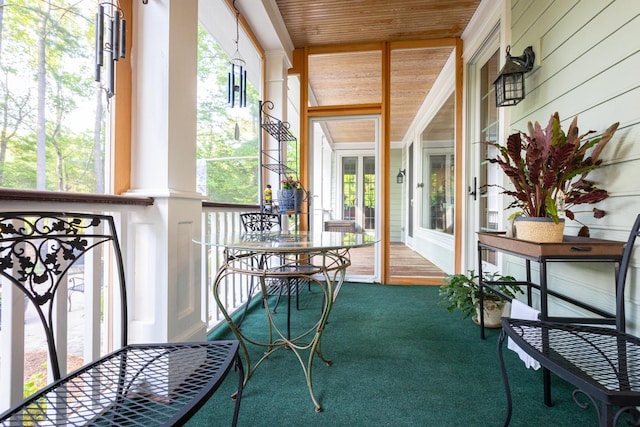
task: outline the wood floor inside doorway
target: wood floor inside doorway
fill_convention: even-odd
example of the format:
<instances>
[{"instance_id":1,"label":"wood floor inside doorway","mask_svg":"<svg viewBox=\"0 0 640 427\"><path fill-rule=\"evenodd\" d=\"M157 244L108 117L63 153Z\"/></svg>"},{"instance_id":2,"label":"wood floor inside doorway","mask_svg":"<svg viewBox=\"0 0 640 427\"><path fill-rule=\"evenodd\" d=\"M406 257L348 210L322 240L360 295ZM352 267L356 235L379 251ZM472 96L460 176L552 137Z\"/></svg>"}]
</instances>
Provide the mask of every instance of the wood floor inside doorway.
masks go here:
<instances>
[{"instance_id":1,"label":"wood floor inside doorway","mask_svg":"<svg viewBox=\"0 0 640 427\"><path fill-rule=\"evenodd\" d=\"M410 278L415 278L432 279L430 280L412 280L417 284L440 284L440 279L447 274L432 263L402 243L392 243L390 249L390 274L392 277L410 279L406 283L411 282ZM374 247L353 248L350 252L352 265L347 270L347 275L373 275L374 261Z\"/></svg>"}]
</instances>

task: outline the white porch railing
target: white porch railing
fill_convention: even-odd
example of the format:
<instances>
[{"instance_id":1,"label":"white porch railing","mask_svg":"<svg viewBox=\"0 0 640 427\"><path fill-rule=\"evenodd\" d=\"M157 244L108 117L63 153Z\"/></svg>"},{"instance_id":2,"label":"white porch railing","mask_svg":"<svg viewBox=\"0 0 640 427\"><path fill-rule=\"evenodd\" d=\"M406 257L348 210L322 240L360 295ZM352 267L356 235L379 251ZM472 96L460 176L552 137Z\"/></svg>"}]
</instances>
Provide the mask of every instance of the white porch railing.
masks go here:
<instances>
[{"instance_id":1,"label":"white porch railing","mask_svg":"<svg viewBox=\"0 0 640 427\"><path fill-rule=\"evenodd\" d=\"M224 318L214 300L212 288L216 273L218 269L224 261L224 249L219 247L203 245L202 250L202 270L203 296L202 300L203 306L203 313L207 314L206 318L207 328L209 332L223 322ZM242 226L240 220L240 212L258 211L254 209L231 207L203 207L203 219L202 230L204 242L213 241L216 232L224 232L228 230L240 230ZM247 300L251 282L247 276L239 275L227 275L221 293L221 299L225 304L226 311L231 314L242 308Z\"/></svg>"}]
</instances>

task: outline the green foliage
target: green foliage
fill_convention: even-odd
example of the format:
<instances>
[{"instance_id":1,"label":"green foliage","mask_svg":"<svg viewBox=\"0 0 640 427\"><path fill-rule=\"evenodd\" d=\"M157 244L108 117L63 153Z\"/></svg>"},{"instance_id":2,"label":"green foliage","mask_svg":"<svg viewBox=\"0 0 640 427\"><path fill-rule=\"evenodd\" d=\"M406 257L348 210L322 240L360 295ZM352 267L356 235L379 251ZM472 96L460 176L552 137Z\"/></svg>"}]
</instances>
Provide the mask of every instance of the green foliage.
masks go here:
<instances>
[{"instance_id":1,"label":"green foliage","mask_svg":"<svg viewBox=\"0 0 640 427\"><path fill-rule=\"evenodd\" d=\"M24 385L24 389L23 393L24 399L30 396L45 386L46 382L44 376L44 375L41 371L30 376Z\"/></svg>"},{"instance_id":2,"label":"green foliage","mask_svg":"<svg viewBox=\"0 0 640 427\"><path fill-rule=\"evenodd\" d=\"M595 130L579 135L576 116L565 133L562 129L559 116L556 111L551 117L545 130L537 122L528 124L528 133L516 132L508 137L506 145L502 145L496 142L486 142L498 150L499 156L488 161L498 164L514 186L512 190L500 186L502 193L511 197L512 201L507 208L516 208L525 215L531 217L550 217L558 224L561 211L571 220L575 220L575 212L571 209L576 205L597 203L608 197L608 193L586 178L590 172L602 166L601 152L611 139L620 123L614 123L597 138L587 139ZM594 208L593 213L596 218L604 217L605 211Z\"/></svg>"},{"instance_id":3,"label":"green foliage","mask_svg":"<svg viewBox=\"0 0 640 427\"><path fill-rule=\"evenodd\" d=\"M81 192L104 191L104 132L94 135L94 122L105 123L104 113L99 117L95 116L108 110L101 105L102 98L96 96L93 74L95 0L49 0L45 1L15 0L3 8L0 78L0 187ZM203 28L199 28L198 57L197 158L201 159L203 190L214 201L232 203L256 203L259 195L258 179L259 91L249 83L247 93L247 108L230 109L227 103L227 88L228 56ZM240 129L240 138L236 141L234 133L236 122Z\"/></svg>"},{"instance_id":4,"label":"green foliage","mask_svg":"<svg viewBox=\"0 0 640 427\"><path fill-rule=\"evenodd\" d=\"M463 274L455 274L446 276L443 280L446 284L439 287L439 294L442 299L438 304L445 307L450 313L457 309L461 310L465 318L474 313L480 297L479 277L474 270L469 270L467 275ZM497 273L484 275L484 281L499 282L498 286L493 287L510 298L514 298L519 293L523 293L518 285L510 284L507 282L514 282L515 278L511 276L503 276ZM494 299L500 301L505 301L501 297L489 291L484 291L484 297L488 299Z\"/></svg>"},{"instance_id":5,"label":"green foliage","mask_svg":"<svg viewBox=\"0 0 640 427\"><path fill-rule=\"evenodd\" d=\"M94 123L97 109L91 100L96 88L93 81L94 31L94 16L96 4L94 0L71 1L67 0L51 0L34 2L30 0L15 0L5 6L3 10L0 76L0 187L82 192L96 192L96 171L91 160L94 140ZM38 188L37 176L43 177L44 188ZM38 154L38 139L45 142Z\"/></svg>"},{"instance_id":6,"label":"green foliage","mask_svg":"<svg viewBox=\"0 0 640 427\"><path fill-rule=\"evenodd\" d=\"M229 70L229 57L208 33L200 25L198 43L198 85L197 156L200 170L199 177L199 190L205 192L209 200L225 203L256 204L258 200L259 191L258 186L258 131L258 114L259 96L257 90L249 83L247 89L247 107L231 109L227 103L227 74ZM240 139L236 140L234 133L236 124L239 128Z\"/></svg>"},{"instance_id":7,"label":"green foliage","mask_svg":"<svg viewBox=\"0 0 640 427\"><path fill-rule=\"evenodd\" d=\"M46 406L47 404L45 399L40 399L32 404L31 404L25 412L24 419L23 421L25 426L35 425L39 425L38 421L43 421L45 418ZM45 386L46 382L44 375L41 371L30 376L24 385L23 394L24 398L27 398ZM46 364L44 364L45 368Z\"/></svg>"}]
</instances>

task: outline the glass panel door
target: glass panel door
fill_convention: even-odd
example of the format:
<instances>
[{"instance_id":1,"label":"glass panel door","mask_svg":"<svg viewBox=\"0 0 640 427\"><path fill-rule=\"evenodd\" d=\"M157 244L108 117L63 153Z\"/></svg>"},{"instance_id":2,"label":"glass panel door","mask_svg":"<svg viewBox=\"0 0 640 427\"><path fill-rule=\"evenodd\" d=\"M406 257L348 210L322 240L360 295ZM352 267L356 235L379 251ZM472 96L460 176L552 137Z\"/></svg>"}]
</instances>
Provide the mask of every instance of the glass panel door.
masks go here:
<instances>
[{"instance_id":1,"label":"glass panel door","mask_svg":"<svg viewBox=\"0 0 640 427\"><path fill-rule=\"evenodd\" d=\"M356 186L357 171L358 173L357 163L358 157L343 157L342 162L342 197L343 201L342 214L342 220L356 220L357 184Z\"/></svg>"},{"instance_id":2,"label":"glass panel door","mask_svg":"<svg viewBox=\"0 0 640 427\"><path fill-rule=\"evenodd\" d=\"M423 226L429 229L448 233L452 235L453 229L454 187L455 172L454 167L454 155L447 153L435 154L425 150L425 157L424 161L426 178L425 179L429 186L428 193L429 197L427 202L429 206L424 210L425 220Z\"/></svg>"},{"instance_id":3,"label":"glass panel door","mask_svg":"<svg viewBox=\"0 0 640 427\"><path fill-rule=\"evenodd\" d=\"M363 158L363 177L362 181L363 185L363 204L362 208L363 214L363 225L366 230L375 230L376 196L376 160L374 156L367 156Z\"/></svg>"},{"instance_id":4,"label":"glass panel door","mask_svg":"<svg viewBox=\"0 0 640 427\"><path fill-rule=\"evenodd\" d=\"M485 160L496 156L495 148L486 144L481 144L480 153L480 174L477 192L478 190L480 205L479 209L480 225L480 231L497 231L499 226L500 204L499 189L492 185L500 183L501 173L498 166ZM498 51L496 51L482 67L480 71L480 117L481 141L496 142L498 137L499 123L498 111L495 102L495 96L492 83L498 71L499 61ZM482 260L494 266L496 265L496 252L487 250L482 252Z\"/></svg>"},{"instance_id":5,"label":"glass panel door","mask_svg":"<svg viewBox=\"0 0 640 427\"><path fill-rule=\"evenodd\" d=\"M454 231L453 223L454 219L455 169L455 115L454 111L455 101L454 95L452 93L422 133L422 200L421 209L422 213L421 228L453 235Z\"/></svg>"},{"instance_id":6,"label":"glass panel door","mask_svg":"<svg viewBox=\"0 0 640 427\"><path fill-rule=\"evenodd\" d=\"M342 220L354 220L359 227L368 230L375 230L376 194L376 160L375 156L349 156L347 157L342 157Z\"/></svg>"},{"instance_id":7,"label":"glass panel door","mask_svg":"<svg viewBox=\"0 0 640 427\"><path fill-rule=\"evenodd\" d=\"M379 210L375 203L380 203L379 190L379 177L375 175L380 171L378 153L379 147L380 121L378 116L356 116L352 117L310 118L310 150L313 160L309 164L310 182L310 192L313 198L312 204L311 231L327 230L331 225L348 227L355 226L356 231L373 230L373 234L377 234L380 228L376 223L379 219ZM351 252L351 264L346 272L347 280L363 282L380 282L380 243L370 247L354 248Z\"/></svg>"}]
</instances>

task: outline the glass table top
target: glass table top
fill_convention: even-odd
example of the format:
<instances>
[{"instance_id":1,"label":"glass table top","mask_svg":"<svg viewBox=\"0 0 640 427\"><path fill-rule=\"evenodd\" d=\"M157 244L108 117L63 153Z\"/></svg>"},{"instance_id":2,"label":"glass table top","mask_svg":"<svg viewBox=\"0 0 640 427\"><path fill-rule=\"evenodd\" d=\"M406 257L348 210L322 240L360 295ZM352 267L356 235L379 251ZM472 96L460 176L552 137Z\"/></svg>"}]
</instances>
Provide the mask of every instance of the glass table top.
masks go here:
<instances>
[{"instance_id":1,"label":"glass table top","mask_svg":"<svg viewBox=\"0 0 640 427\"><path fill-rule=\"evenodd\" d=\"M366 233L331 232L239 232L228 231L214 234L210 236L210 240L204 241L194 241L202 244L216 246L222 246L229 249L254 251L287 252L318 250L334 250L365 246L375 244L378 240L374 235Z\"/></svg>"}]
</instances>

